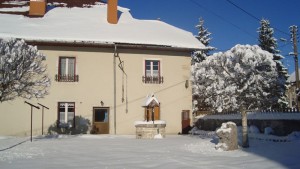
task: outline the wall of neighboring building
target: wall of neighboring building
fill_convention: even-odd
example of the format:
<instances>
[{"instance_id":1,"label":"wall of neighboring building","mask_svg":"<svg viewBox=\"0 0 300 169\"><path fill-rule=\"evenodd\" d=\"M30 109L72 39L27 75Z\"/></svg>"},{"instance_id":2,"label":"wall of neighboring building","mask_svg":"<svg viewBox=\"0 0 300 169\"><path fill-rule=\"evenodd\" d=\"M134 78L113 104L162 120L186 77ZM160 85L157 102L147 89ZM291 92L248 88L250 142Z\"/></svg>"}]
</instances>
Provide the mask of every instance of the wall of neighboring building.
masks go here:
<instances>
[{"instance_id":1,"label":"wall of neighboring building","mask_svg":"<svg viewBox=\"0 0 300 169\"><path fill-rule=\"evenodd\" d=\"M296 87L293 83L290 87L289 85L289 88L288 88L286 93L288 98L289 108L296 108L296 99L297 101L296 92Z\"/></svg>"},{"instance_id":2,"label":"wall of neighboring building","mask_svg":"<svg viewBox=\"0 0 300 169\"><path fill-rule=\"evenodd\" d=\"M186 82L190 77L190 53L186 52L164 51L138 50L120 49L118 52L121 59L125 64L124 68L128 77L126 90L126 79L122 80L122 71L118 67L119 61L117 58L117 87L116 118L117 134L135 134L134 120L144 120L144 109L141 105L148 94L154 93L161 103L161 120L166 120L166 133L172 134L176 134L181 131L181 110L192 110L191 90L191 86L186 87ZM109 107L110 111L109 121L110 129L110 134L114 134L114 115L113 62L114 48L101 48L45 47L39 47L39 50L47 56L46 64L48 68L48 72L52 80L50 94L43 99L38 100L34 99L27 101L34 104L41 103L50 108L50 110L45 110L44 119L44 132L46 132L49 126L55 124L58 117L58 102L75 102L75 116L81 116L92 121L93 117L93 107L101 107L100 101L104 103L103 107ZM17 99L13 101L0 103L0 135L30 135L30 107L24 103L24 99ZM79 76L79 82L59 82L55 81L55 75L58 74L58 64L60 56L76 57L76 72ZM144 74L144 63L146 59L151 59L160 60L161 66L161 74L164 78L163 84L146 84L141 81ZM42 123L41 110L33 109L33 125L34 135L41 134ZM122 81L124 85L124 97L126 100L126 91L127 89L128 107L126 101L122 102ZM126 107L129 109L126 113Z\"/></svg>"}]
</instances>

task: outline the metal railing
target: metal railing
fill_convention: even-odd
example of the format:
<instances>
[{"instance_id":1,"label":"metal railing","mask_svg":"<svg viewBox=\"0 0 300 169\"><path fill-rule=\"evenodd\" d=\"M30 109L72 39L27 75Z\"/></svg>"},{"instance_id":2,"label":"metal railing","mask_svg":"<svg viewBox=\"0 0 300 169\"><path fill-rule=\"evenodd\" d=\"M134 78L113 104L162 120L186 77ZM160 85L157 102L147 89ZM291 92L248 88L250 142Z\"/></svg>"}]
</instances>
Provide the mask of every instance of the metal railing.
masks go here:
<instances>
[{"instance_id":1,"label":"metal railing","mask_svg":"<svg viewBox=\"0 0 300 169\"><path fill-rule=\"evenodd\" d=\"M162 84L164 82L164 78L161 76L142 76L142 82L148 84Z\"/></svg>"},{"instance_id":2,"label":"metal railing","mask_svg":"<svg viewBox=\"0 0 300 169\"><path fill-rule=\"evenodd\" d=\"M56 74L55 76L55 80L58 82L78 82L79 80L79 75L62 75Z\"/></svg>"}]
</instances>

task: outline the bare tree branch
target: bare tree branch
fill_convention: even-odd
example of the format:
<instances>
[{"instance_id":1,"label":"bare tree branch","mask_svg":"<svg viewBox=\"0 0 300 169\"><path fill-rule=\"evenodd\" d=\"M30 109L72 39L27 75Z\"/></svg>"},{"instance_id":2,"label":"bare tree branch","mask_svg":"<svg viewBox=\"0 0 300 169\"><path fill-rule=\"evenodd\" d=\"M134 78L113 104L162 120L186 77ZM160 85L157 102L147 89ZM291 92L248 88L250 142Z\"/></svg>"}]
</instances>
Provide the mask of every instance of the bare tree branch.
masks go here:
<instances>
[{"instance_id":1,"label":"bare tree branch","mask_svg":"<svg viewBox=\"0 0 300 169\"><path fill-rule=\"evenodd\" d=\"M26 44L24 40L20 40L12 39L8 40L0 39L0 98L0 102L16 99L14 98L19 97L30 99L34 97L35 98L41 98L48 94L48 88L50 85L50 79L46 73L46 67L43 63L46 57L38 51L37 47L31 46Z\"/></svg>"}]
</instances>

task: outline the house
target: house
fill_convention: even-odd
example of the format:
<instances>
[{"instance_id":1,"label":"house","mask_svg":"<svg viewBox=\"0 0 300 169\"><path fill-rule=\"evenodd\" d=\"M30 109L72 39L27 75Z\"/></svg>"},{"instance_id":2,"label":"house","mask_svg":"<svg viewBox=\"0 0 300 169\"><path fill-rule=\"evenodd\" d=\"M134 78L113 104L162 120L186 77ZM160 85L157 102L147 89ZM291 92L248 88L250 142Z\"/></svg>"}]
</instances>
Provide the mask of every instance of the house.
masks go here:
<instances>
[{"instance_id":1,"label":"house","mask_svg":"<svg viewBox=\"0 0 300 169\"><path fill-rule=\"evenodd\" d=\"M296 75L295 70L289 77L287 80L290 85L289 86L287 92L288 102L289 108L296 108L297 106L297 100L299 101L300 98L297 98L296 89L297 88L296 85ZM298 72L300 73L299 69ZM298 107L300 106L299 104Z\"/></svg>"},{"instance_id":2,"label":"house","mask_svg":"<svg viewBox=\"0 0 300 169\"><path fill-rule=\"evenodd\" d=\"M33 134L41 134L43 127L45 130L54 125L58 128L70 128L81 125L81 121L75 121L76 117L80 117L89 121L95 130L95 134L135 134L134 121L143 120L148 110L143 106L148 95L155 95L160 104L155 110L155 118L166 121L166 134L176 134L182 130L182 113L187 111L191 117L192 101L190 78L191 51L200 50L205 48L191 33L157 20L140 20L133 18L129 9L117 6L117 0L110 0L106 3L97 3L84 8L67 8L63 3L54 8L45 7L47 1L30 1L30 5L23 4L21 9L14 7L9 9L5 8L0 9L0 38L22 38L29 44L37 46L40 52L47 56L46 61L48 73L52 80L49 95L42 99L25 100L20 98L0 104L0 135L29 135L31 123L31 108L24 101L29 102L34 105L42 104L49 108L44 110L44 116L41 109L34 109L32 118Z\"/></svg>"}]
</instances>

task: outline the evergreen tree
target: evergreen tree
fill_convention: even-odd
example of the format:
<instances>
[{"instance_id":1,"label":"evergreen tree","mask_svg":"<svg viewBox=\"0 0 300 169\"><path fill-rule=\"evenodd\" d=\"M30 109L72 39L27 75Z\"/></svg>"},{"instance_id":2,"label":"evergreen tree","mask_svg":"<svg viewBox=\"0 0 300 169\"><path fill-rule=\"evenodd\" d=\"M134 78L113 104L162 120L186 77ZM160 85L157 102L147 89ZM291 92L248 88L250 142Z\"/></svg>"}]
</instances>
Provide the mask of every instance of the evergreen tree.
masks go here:
<instances>
[{"instance_id":1,"label":"evergreen tree","mask_svg":"<svg viewBox=\"0 0 300 169\"><path fill-rule=\"evenodd\" d=\"M208 32L207 28L204 27L204 21L200 16L199 23L199 24L195 26L197 28L198 32L197 36L194 36L207 48L203 50L195 51L192 55L192 70L197 69L197 65L204 60L208 55L211 50L214 50L214 48L209 46L211 38L210 37L211 33L209 32ZM197 111L199 106L202 109L208 109L211 107L205 103L201 101L201 97L197 96L199 95L194 95L193 98L193 111ZM192 71L192 81L195 81L195 75ZM193 88L193 93L195 90L195 88ZM204 104L201 104L202 103Z\"/></svg>"},{"instance_id":2,"label":"evergreen tree","mask_svg":"<svg viewBox=\"0 0 300 169\"><path fill-rule=\"evenodd\" d=\"M194 64L195 62L199 62L198 63L204 60L205 60L205 58L211 50L215 49L214 48L209 46L210 40L211 40L210 36L211 34L212 33L208 32L207 28L204 27L204 21L201 17L199 20L199 24L195 26L198 30L198 34L199 35L195 36L203 45L207 47L207 49L199 51L195 51L193 54L192 59L192 64Z\"/></svg>"},{"instance_id":3,"label":"evergreen tree","mask_svg":"<svg viewBox=\"0 0 300 169\"><path fill-rule=\"evenodd\" d=\"M286 69L280 60L284 58L281 54L280 56L280 52L277 48L277 42L276 38L273 37L274 32L273 28L270 26L270 22L266 19L262 19L260 22L260 26L258 29L259 37L258 42L259 40L259 45L262 49L267 51L273 54L273 59L276 63L277 73L278 71L278 77L276 86L273 90L273 96L272 94L274 105L273 103L272 108L284 108L288 106L287 98L285 94L287 83L286 81L288 77L287 67Z\"/></svg>"}]
</instances>

